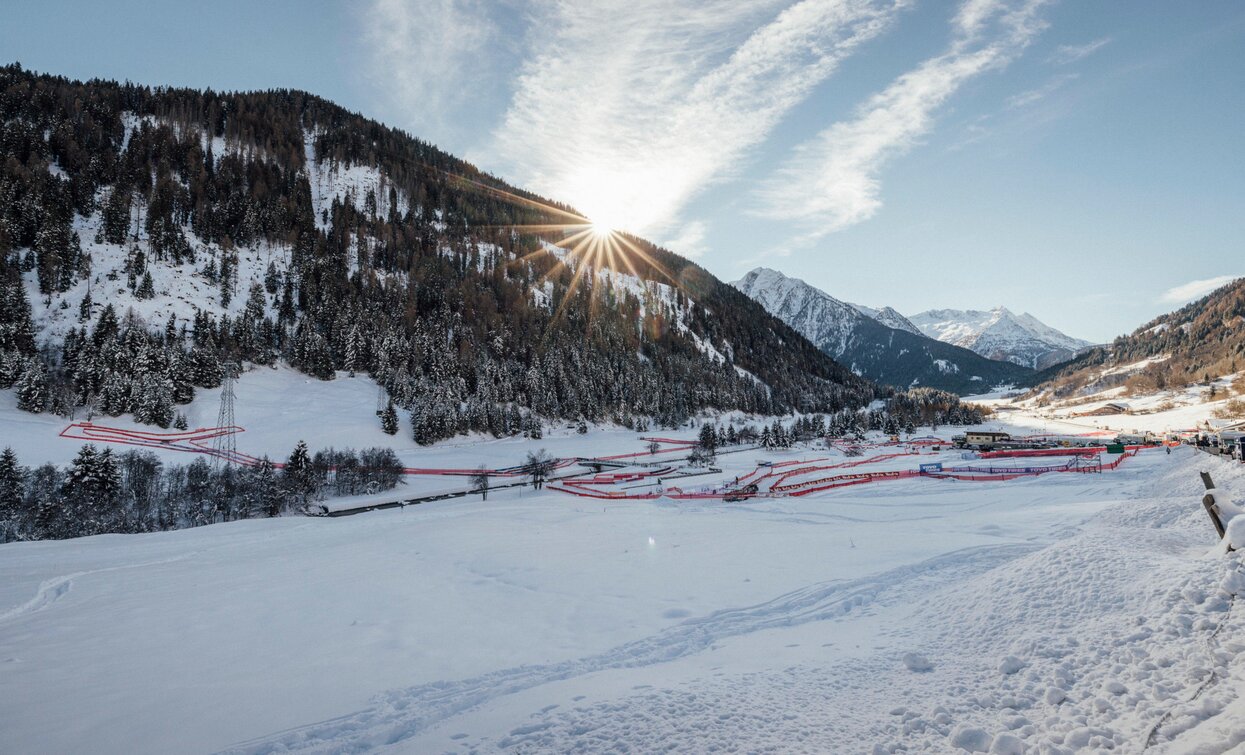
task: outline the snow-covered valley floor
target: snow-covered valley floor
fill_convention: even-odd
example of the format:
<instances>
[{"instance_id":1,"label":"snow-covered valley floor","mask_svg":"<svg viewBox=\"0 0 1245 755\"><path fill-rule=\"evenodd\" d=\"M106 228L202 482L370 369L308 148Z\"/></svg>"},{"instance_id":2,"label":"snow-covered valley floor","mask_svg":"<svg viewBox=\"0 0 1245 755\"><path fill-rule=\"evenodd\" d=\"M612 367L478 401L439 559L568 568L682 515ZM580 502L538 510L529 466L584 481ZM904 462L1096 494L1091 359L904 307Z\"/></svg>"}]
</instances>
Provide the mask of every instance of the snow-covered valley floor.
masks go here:
<instances>
[{"instance_id":1,"label":"snow-covered valley floor","mask_svg":"<svg viewBox=\"0 0 1245 755\"><path fill-rule=\"evenodd\" d=\"M577 752L784 752L956 751L957 746L1003 752L1141 751L1159 721L1151 752L1224 752L1245 742L1245 614L1220 586L1241 590L1240 560L1210 552L1216 538L1200 505L1199 468L1211 470L1224 489L1245 488L1245 476L1236 466L1185 449L1144 455L1101 475L1052 475L1003 483L908 480L811 496L733 504L658 501L596 502L527 490L338 519L285 518L236 522L183 531L0 545L0 727L6 752L207 752L216 751Z\"/></svg>"}]
</instances>

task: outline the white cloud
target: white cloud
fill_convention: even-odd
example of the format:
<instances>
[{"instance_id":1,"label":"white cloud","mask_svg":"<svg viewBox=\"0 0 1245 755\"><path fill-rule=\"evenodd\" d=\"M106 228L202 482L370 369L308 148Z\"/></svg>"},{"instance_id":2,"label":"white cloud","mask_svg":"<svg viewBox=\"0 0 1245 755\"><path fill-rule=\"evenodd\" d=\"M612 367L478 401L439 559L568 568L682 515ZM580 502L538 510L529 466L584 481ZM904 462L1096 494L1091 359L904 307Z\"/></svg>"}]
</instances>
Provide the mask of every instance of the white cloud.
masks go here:
<instances>
[{"instance_id":1,"label":"white cloud","mask_svg":"<svg viewBox=\"0 0 1245 755\"><path fill-rule=\"evenodd\" d=\"M1078 77L1075 72L1054 77L1041 86L1033 89L1018 93L1007 100L1007 106L1014 109L1026 107L1044 99Z\"/></svg>"},{"instance_id":2,"label":"white cloud","mask_svg":"<svg viewBox=\"0 0 1245 755\"><path fill-rule=\"evenodd\" d=\"M1105 37L1080 45L1060 45L1047 61L1061 65L1067 65L1083 59L1091 55L1112 41L1112 37Z\"/></svg>"},{"instance_id":3,"label":"white cloud","mask_svg":"<svg viewBox=\"0 0 1245 755\"><path fill-rule=\"evenodd\" d=\"M1238 279L1243 276L1224 275L1208 279L1195 280L1172 288L1163 293L1160 298L1160 302L1170 304L1181 304L1198 299Z\"/></svg>"},{"instance_id":4,"label":"white cloud","mask_svg":"<svg viewBox=\"0 0 1245 755\"><path fill-rule=\"evenodd\" d=\"M384 94L384 100L397 108L404 126L426 134L440 132L473 92L472 81L480 75L474 70L486 47L495 38L496 30L480 0L371 0L363 17L369 78L373 87Z\"/></svg>"},{"instance_id":5,"label":"white cloud","mask_svg":"<svg viewBox=\"0 0 1245 755\"><path fill-rule=\"evenodd\" d=\"M536 6L528 48L532 52L520 70L511 104L489 145L471 157L531 189L570 203L593 219L637 233L665 233L674 227L686 203L709 184L737 172L749 149L764 141L783 116L833 72L841 60L884 30L908 0L763 0L757 3L716 0L690 7L662 0L546 0Z\"/></svg>"},{"instance_id":6,"label":"white cloud","mask_svg":"<svg viewBox=\"0 0 1245 755\"><path fill-rule=\"evenodd\" d=\"M682 256L689 258L699 258L707 251L706 238L707 229L705 223L699 220L695 220L687 223L673 236L660 245Z\"/></svg>"},{"instance_id":7,"label":"white cloud","mask_svg":"<svg viewBox=\"0 0 1245 755\"><path fill-rule=\"evenodd\" d=\"M1046 0L1023 0L1012 4L1003 0L966 0L954 20L952 40L947 51L920 64L865 101L854 119L836 123L796 149L795 154L760 188L758 216L795 222L803 230L793 243L805 246L825 235L871 218L881 206L878 172L887 161L911 149L932 126L935 113L964 83L983 72L1007 65L1046 26L1036 13Z\"/></svg>"}]
</instances>

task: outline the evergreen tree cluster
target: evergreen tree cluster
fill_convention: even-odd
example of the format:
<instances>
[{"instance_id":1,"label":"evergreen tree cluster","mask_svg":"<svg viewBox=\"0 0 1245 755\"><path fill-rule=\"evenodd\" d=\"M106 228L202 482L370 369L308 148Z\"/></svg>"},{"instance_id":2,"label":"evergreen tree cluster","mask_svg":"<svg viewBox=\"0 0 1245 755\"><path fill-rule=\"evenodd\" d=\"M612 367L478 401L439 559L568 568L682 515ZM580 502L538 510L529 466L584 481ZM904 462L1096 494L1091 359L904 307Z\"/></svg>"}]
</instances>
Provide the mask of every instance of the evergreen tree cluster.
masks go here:
<instances>
[{"instance_id":1,"label":"evergreen tree cluster","mask_svg":"<svg viewBox=\"0 0 1245 755\"><path fill-rule=\"evenodd\" d=\"M216 346L218 338L233 338L232 326L245 324L245 318L219 324L208 315L201 315L193 332L171 320L162 331L153 331L129 315L120 321L111 305L105 305L93 326L72 327L61 342L59 352L49 351L41 357L28 355L18 348L0 350L0 387L16 387L20 407L30 412L53 411L67 416L78 407L86 407L88 416L98 412L112 417L131 412L137 421L168 428L176 418L175 405L188 403L194 396L194 387L217 387L223 376L222 351Z\"/></svg>"},{"instance_id":2,"label":"evergreen tree cluster","mask_svg":"<svg viewBox=\"0 0 1245 755\"><path fill-rule=\"evenodd\" d=\"M290 460L301 455L306 465L278 470L265 457L254 467L214 466L201 456L188 465L165 465L151 452L131 450L120 453L86 444L67 468L47 464L34 468L23 467L10 447L0 453L0 542L19 540L60 539L105 533L132 533L176 529L252 517L277 516L309 500L328 495L351 495L392 489L401 479L402 467L391 448L325 450L310 456L302 443Z\"/></svg>"},{"instance_id":3,"label":"evergreen tree cluster","mask_svg":"<svg viewBox=\"0 0 1245 755\"><path fill-rule=\"evenodd\" d=\"M932 388L916 388L892 395L882 408L863 410L844 410L826 415L820 414L802 415L787 423L775 419L771 424L761 426L745 425L738 428L731 422L724 427L709 423L702 424L696 447L711 456L721 447L755 443L765 448L787 448L799 442L807 442L821 438L863 437L867 431L879 431L891 435L914 432L917 426L966 425L980 424L986 416L982 407L962 402L956 394Z\"/></svg>"},{"instance_id":4,"label":"evergreen tree cluster","mask_svg":"<svg viewBox=\"0 0 1245 755\"><path fill-rule=\"evenodd\" d=\"M13 64L0 70L0 351L6 381L29 383L27 407L59 411L97 401L104 412L135 411L143 422L166 425L191 386L215 384L213 361L270 363L281 358L310 375L329 380L340 370L372 374L411 418L416 440L427 443L469 430L502 435L539 433L539 418L677 424L700 410L738 410L769 414L854 409L870 402L878 390L826 356L747 297L691 263L639 238L625 237L640 253L624 261L577 262L637 276L644 286L573 285L580 271L542 250L563 235L547 228L567 220L564 207L511 187L430 145L299 91L221 93L34 75ZM20 277L34 277L47 307L91 270L74 230L76 217L97 219L100 243L125 245L127 284L139 300L155 295L151 266L194 264L218 286L220 305L245 295L246 308L240 316L198 314L189 332L138 334L138 323L122 323L113 339L85 335L95 307L75 299L83 324L59 354L38 354ZM311 181L334 164L374 167L382 181L362 197L336 198L317 215ZM270 266L262 282L238 280L236 250L259 243L288 251L288 267ZM129 374L120 355L143 357Z\"/></svg>"},{"instance_id":5,"label":"evergreen tree cluster","mask_svg":"<svg viewBox=\"0 0 1245 755\"><path fill-rule=\"evenodd\" d=\"M883 407L857 411L837 412L826 417L826 435L832 437L863 437L866 431L878 431L889 435L912 434L918 426L929 426L936 430L941 425L961 426L979 424L986 418L986 411L982 407L960 401L959 395L933 388L916 388L894 394L887 399Z\"/></svg>"}]
</instances>

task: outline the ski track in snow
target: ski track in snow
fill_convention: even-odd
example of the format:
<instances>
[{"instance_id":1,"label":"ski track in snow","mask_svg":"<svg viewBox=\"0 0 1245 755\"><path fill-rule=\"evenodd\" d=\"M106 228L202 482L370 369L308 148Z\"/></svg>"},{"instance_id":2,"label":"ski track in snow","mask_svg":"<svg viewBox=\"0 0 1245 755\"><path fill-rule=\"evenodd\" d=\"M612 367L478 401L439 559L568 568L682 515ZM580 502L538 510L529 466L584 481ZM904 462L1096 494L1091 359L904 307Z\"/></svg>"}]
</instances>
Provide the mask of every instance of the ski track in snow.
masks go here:
<instances>
[{"instance_id":1,"label":"ski track in snow","mask_svg":"<svg viewBox=\"0 0 1245 755\"><path fill-rule=\"evenodd\" d=\"M891 649L826 665L809 663L740 674L716 673L639 687L617 699L535 710L519 725L475 735L455 734L448 739L468 752L648 752L669 751L809 753L870 751L874 753L978 751L1056 755L1111 751L1219 755L1245 743L1245 708L1239 692L1245 618L1233 610L1231 592L1245 584L1241 558L1198 557L1205 545L1205 523L1196 510L1160 502L1115 507L1077 535L956 582L944 581L931 590L906 591L917 616L950 618L922 627L906 622L880 628ZM930 661L905 669L894 648L915 647ZM425 746L453 730L443 725L426 733Z\"/></svg>"},{"instance_id":2,"label":"ski track in snow","mask_svg":"<svg viewBox=\"0 0 1245 755\"><path fill-rule=\"evenodd\" d=\"M50 607L70 592L75 580L86 576L120 570L160 565L185 560L195 555L194 553L168 559L123 565L94 570L76 572L51 578L43 581L36 591L34 596L24 603L11 608L0 614L0 625L4 624L30 614L42 611Z\"/></svg>"},{"instance_id":3,"label":"ski track in snow","mask_svg":"<svg viewBox=\"0 0 1245 755\"><path fill-rule=\"evenodd\" d=\"M860 579L815 584L750 607L718 611L707 616L689 620L654 635L587 657L558 663L511 668L460 681L440 681L381 694L369 709L237 745L223 752L252 754L299 751L357 752L402 742L420 733L429 726L492 700L539 686L605 670L636 668L670 662L710 648L723 639L762 631L833 619L878 606L897 603L928 591L933 586L970 578L1041 548L1027 543L964 549Z\"/></svg>"},{"instance_id":4,"label":"ski track in snow","mask_svg":"<svg viewBox=\"0 0 1245 755\"><path fill-rule=\"evenodd\" d=\"M76 572L71 574L56 577L42 582L33 597L23 604L14 607L0 614L0 625L12 620L33 613L44 610L67 594L71 588L75 578L85 575L90 572Z\"/></svg>"},{"instance_id":5,"label":"ski track in snow","mask_svg":"<svg viewBox=\"0 0 1245 755\"><path fill-rule=\"evenodd\" d=\"M130 564L125 564L97 569L75 572L50 578L41 582L33 597L25 602L0 613L0 626L28 615L48 609L70 592L76 580L89 576L116 571L163 565L190 560L204 551L198 550L174 557Z\"/></svg>"}]
</instances>

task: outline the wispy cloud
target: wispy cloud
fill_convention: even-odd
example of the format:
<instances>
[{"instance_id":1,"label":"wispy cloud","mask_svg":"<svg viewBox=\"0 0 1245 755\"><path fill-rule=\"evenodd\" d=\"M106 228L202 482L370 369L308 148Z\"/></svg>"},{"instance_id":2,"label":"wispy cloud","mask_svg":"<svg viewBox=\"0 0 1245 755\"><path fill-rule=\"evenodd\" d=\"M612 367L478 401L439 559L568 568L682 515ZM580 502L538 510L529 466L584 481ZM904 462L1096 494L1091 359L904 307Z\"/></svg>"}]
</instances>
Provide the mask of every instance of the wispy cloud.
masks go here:
<instances>
[{"instance_id":1,"label":"wispy cloud","mask_svg":"<svg viewBox=\"0 0 1245 755\"><path fill-rule=\"evenodd\" d=\"M1161 295L1159 301L1168 304L1181 304L1198 299L1242 277L1233 275L1225 275L1207 279L1197 280L1173 287Z\"/></svg>"},{"instance_id":2,"label":"wispy cloud","mask_svg":"<svg viewBox=\"0 0 1245 755\"><path fill-rule=\"evenodd\" d=\"M1056 76L1040 86L1014 95L1007 100L1007 107L1014 109L1027 107L1046 98L1077 78L1080 74L1072 73Z\"/></svg>"},{"instance_id":3,"label":"wispy cloud","mask_svg":"<svg viewBox=\"0 0 1245 755\"><path fill-rule=\"evenodd\" d=\"M506 116L487 146L472 156L532 189L568 201L593 218L637 233L670 233L687 202L705 187L737 171L751 148L764 141L786 113L804 99L862 44L880 34L910 0L763 0L757 3L715 0L691 8L663 0L546 0L537 5L532 18L531 55L522 66Z\"/></svg>"},{"instance_id":4,"label":"wispy cloud","mask_svg":"<svg viewBox=\"0 0 1245 755\"><path fill-rule=\"evenodd\" d=\"M385 94L384 100L398 109L404 126L427 134L440 132L473 92L472 81L480 76L474 70L485 49L496 38L496 30L480 0L370 0L363 18L368 54L367 73L373 87Z\"/></svg>"},{"instance_id":5,"label":"wispy cloud","mask_svg":"<svg viewBox=\"0 0 1245 755\"><path fill-rule=\"evenodd\" d=\"M1105 37L1080 45L1060 45L1047 61L1060 65L1065 65L1077 62L1093 54L1112 41L1112 37Z\"/></svg>"},{"instance_id":6,"label":"wispy cloud","mask_svg":"<svg viewBox=\"0 0 1245 755\"><path fill-rule=\"evenodd\" d=\"M947 52L925 61L867 100L852 120L836 123L799 148L759 190L759 216L795 222L803 230L794 244L808 244L828 234L860 222L874 215L881 206L878 172L887 161L911 149L932 127L935 112L966 82L984 72L1007 65L1046 26L1037 13L1046 0L1023 0L1012 4L1003 0L967 0L954 18L952 39Z\"/></svg>"}]
</instances>

